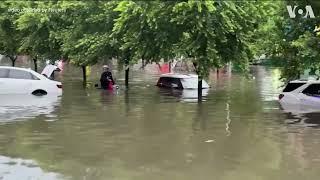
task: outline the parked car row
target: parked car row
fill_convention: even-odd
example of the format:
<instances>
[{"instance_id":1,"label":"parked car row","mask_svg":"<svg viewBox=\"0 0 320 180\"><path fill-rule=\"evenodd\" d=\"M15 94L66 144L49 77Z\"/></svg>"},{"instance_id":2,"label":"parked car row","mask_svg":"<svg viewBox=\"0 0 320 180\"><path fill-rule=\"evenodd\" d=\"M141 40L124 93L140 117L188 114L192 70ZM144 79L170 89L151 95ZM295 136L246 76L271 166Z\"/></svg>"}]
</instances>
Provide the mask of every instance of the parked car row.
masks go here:
<instances>
[{"instance_id":1,"label":"parked car row","mask_svg":"<svg viewBox=\"0 0 320 180\"><path fill-rule=\"evenodd\" d=\"M48 65L43 69L42 75L30 69L20 68L14 67L0 66L0 94L30 94L37 95L58 94L58 95L62 93L62 83L60 82L49 79L57 67L52 65ZM181 89L198 89L198 76L191 74L183 74L169 73L161 75L157 83L157 86L166 88ZM202 86L204 90L210 87L206 81L202 80Z\"/></svg>"},{"instance_id":2,"label":"parked car row","mask_svg":"<svg viewBox=\"0 0 320 180\"><path fill-rule=\"evenodd\" d=\"M58 95L62 95L62 83L60 82L49 79L49 78L56 68L49 66L45 68L44 74L40 74L30 69L20 68L14 67L0 66L0 94L32 94L38 96L51 94ZM282 107L292 107L295 111L299 111L298 109L311 107L316 110L320 109L320 80L295 80L288 83L279 96L279 101ZM167 74L163 74L158 78L157 87L177 89L198 89L198 76L191 74L183 74L169 73ZM202 85L203 89L211 88L206 81L202 80Z\"/></svg>"}]
</instances>

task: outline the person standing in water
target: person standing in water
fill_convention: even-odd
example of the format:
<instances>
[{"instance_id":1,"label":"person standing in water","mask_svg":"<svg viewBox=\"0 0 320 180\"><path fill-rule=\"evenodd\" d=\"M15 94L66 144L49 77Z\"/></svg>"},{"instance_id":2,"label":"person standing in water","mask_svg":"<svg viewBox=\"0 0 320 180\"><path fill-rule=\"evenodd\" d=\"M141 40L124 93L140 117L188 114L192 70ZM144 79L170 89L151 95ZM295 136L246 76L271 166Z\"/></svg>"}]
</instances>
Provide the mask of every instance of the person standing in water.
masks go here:
<instances>
[{"instance_id":1,"label":"person standing in water","mask_svg":"<svg viewBox=\"0 0 320 180\"><path fill-rule=\"evenodd\" d=\"M115 83L113 79L112 74L110 70L109 66L105 65L103 67L103 74L102 72L100 80L101 86L104 89L113 89L111 88L109 87L113 87L111 86L115 84Z\"/></svg>"}]
</instances>

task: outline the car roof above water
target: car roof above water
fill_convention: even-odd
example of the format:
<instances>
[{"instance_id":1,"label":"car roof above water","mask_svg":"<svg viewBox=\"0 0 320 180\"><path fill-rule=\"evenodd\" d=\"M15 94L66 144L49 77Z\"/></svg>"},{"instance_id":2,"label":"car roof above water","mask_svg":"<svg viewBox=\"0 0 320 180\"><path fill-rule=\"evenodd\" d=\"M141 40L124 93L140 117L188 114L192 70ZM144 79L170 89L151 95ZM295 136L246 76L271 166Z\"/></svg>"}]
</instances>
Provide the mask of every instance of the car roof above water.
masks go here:
<instances>
[{"instance_id":1,"label":"car roof above water","mask_svg":"<svg viewBox=\"0 0 320 180\"><path fill-rule=\"evenodd\" d=\"M166 73L168 74L164 74L160 75L159 83L160 81L168 78L172 81L176 80L174 79L179 79L179 81L181 84L183 89L197 89L198 87L198 75L194 74L186 74L170 73ZM206 81L204 80L202 80L202 87L205 88L210 88L210 87Z\"/></svg>"},{"instance_id":2,"label":"car roof above water","mask_svg":"<svg viewBox=\"0 0 320 180\"><path fill-rule=\"evenodd\" d=\"M14 70L18 70L30 73L40 79L48 79L46 78L40 74L34 71L30 68L13 67L11 67L13 66L0 66L0 71L1 69Z\"/></svg>"},{"instance_id":3,"label":"car roof above water","mask_svg":"<svg viewBox=\"0 0 320 180\"><path fill-rule=\"evenodd\" d=\"M11 66L0 66L0 69L10 69L21 70L25 71L32 72L32 70L28 68L13 67Z\"/></svg>"},{"instance_id":4,"label":"car roof above water","mask_svg":"<svg viewBox=\"0 0 320 180\"><path fill-rule=\"evenodd\" d=\"M164 77L175 78L183 79L194 78L198 78L198 75L194 74L185 74L171 73L166 73L168 74L164 74L160 75L160 77Z\"/></svg>"},{"instance_id":5,"label":"car roof above water","mask_svg":"<svg viewBox=\"0 0 320 180\"><path fill-rule=\"evenodd\" d=\"M310 84L315 83L316 84L320 83L320 80L308 79L309 80L303 79L299 79L301 80L295 80L288 82L291 83L306 83Z\"/></svg>"}]
</instances>

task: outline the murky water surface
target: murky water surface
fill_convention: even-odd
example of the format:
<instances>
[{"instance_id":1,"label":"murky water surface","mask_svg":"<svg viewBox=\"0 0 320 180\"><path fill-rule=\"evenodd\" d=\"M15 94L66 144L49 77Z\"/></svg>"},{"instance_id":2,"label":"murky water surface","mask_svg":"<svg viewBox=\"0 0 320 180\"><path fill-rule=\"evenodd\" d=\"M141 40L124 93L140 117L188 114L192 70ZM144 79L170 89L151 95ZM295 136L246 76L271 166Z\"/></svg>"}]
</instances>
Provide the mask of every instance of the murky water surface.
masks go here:
<instances>
[{"instance_id":1,"label":"murky water surface","mask_svg":"<svg viewBox=\"0 0 320 180\"><path fill-rule=\"evenodd\" d=\"M123 79L118 78L121 88L115 92L103 92L92 87L85 90L82 86L80 70L67 69L56 77L64 82L64 94L61 98L53 97L1 97L0 106L0 180L58 180L187 180L206 180L210 179L225 180L312 180L319 179L320 171L320 157L319 153L320 143L320 117L319 113L299 114L282 111L277 101L277 96L281 88L278 69L252 68L253 77L248 79L236 74L230 75L221 73L218 77L214 75L210 78L211 89L206 93L202 104L195 103L196 91L181 91L161 90L154 86L158 75L138 71L132 72L131 87L128 91L122 89Z\"/></svg>"}]
</instances>

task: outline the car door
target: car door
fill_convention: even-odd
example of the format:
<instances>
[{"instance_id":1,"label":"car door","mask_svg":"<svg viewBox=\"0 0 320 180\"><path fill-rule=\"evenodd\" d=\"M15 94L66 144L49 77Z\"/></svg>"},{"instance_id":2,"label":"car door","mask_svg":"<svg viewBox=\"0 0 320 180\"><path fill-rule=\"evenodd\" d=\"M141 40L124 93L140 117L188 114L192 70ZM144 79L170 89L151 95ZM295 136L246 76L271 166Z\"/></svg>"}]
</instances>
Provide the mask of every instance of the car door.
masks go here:
<instances>
[{"instance_id":1,"label":"car door","mask_svg":"<svg viewBox=\"0 0 320 180\"><path fill-rule=\"evenodd\" d=\"M9 74L9 81L6 82L7 87L7 91L11 92L9 93L12 94L31 94L33 83L35 80L34 76L29 72L27 71L16 69L10 69Z\"/></svg>"}]
</instances>

